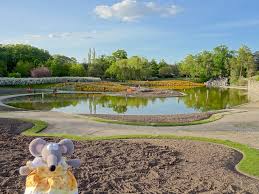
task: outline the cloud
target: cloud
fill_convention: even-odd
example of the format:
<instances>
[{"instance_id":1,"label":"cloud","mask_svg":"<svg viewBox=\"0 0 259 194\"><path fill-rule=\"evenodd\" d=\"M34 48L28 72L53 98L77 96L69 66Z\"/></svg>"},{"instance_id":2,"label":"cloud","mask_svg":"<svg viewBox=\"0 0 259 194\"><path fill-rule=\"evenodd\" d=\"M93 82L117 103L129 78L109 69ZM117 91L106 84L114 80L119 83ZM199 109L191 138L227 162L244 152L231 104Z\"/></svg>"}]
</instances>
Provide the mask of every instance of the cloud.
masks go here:
<instances>
[{"instance_id":1,"label":"cloud","mask_svg":"<svg viewBox=\"0 0 259 194\"><path fill-rule=\"evenodd\" d=\"M47 38L48 37L50 39L90 39L94 38L94 34L97 32L93 31L91 32L68 32L56 33L52 33L48 34Z\"/></svg>"},{"instance_id":2,"label":"cloud","mask_svg":"<svg viewBox=\"0 0 259 194\"><path fill-rule=\"evenodd\" d=\"M113 18L118 19L122 21L129 22L136 21L145 16L151 15L168 16L173 16L183 11L183 9L182 8L178 6L173 4L171 5L165 6L157 4L154 2L140 2L137 0L121 0L121 1L110 6L108 5L97 5L94 11L97 16L103 19L111 19Z\"/></svg>"},{"instance_id":3,"label":"cloud","mask_svg":"<svg viewBox=\"0 0 259 194\"><path fill-rule=\"evenodd\" d=\"M43 37L41 35L37 34L25 34L27 35L23 35L28 39L34 39L35 40L40 39Z\"/></svg>"}]
</instances>

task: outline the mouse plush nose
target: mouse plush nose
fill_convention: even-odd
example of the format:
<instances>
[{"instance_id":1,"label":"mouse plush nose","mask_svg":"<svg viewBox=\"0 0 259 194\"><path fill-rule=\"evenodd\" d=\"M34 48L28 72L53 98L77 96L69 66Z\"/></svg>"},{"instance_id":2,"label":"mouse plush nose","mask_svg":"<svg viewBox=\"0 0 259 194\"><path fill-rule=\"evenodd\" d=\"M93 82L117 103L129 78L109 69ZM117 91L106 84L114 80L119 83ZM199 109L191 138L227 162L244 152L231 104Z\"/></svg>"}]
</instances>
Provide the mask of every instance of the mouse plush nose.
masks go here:
<instances>
[{"instance_id":1,"label":"mouse plush nose","mask_svg":"<svg viewBox=\"0 0 259 194\"><path fill-rule=\"evenodd\" d=\"M55 172L56 166L55 165L51 165L49 169L49 170L53 172L54 170Z\"/></svg>"}]
</instances>

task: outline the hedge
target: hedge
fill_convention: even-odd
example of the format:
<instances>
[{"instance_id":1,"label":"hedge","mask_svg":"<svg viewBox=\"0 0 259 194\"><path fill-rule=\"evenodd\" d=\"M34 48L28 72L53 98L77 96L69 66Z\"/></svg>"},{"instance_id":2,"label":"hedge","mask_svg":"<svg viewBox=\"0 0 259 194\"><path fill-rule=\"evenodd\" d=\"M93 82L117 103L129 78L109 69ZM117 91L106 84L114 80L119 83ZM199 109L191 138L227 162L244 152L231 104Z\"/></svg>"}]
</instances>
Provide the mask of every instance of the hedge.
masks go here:
<instances>
[{"instance_id":1,"label":"hedge","mask_svg":"<svg viewBox=\"0 0 259 194\"><path fill-rule=\"evenodd\" d=\"M0 78L0 86L9 86L22 85L26 85L43 84L59 83L72 82L92 82L101 81L101 79L100 78L92 77L47 77L43 78Z\"/></svg>"}]
</instances>

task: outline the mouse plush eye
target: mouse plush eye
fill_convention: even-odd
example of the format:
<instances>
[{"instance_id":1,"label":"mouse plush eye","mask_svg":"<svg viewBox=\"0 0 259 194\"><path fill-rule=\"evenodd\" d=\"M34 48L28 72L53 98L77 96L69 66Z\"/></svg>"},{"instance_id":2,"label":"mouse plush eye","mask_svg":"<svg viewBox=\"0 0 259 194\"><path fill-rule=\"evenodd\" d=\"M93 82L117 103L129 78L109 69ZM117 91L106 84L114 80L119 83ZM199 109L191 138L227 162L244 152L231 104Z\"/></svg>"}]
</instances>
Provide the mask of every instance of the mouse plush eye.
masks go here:
<instances>
[{"instance_id":1,"label":"mouse plush eye","mask_svg":"<svg viewBox=\"0 0 259 194\"><path fill-rule=\"evenodd\" d=\"M55 151L59 149L59 147L57 143L51 143L47 145L47 149L50 150L55 150Z\"/></svg>"}]
</instances>

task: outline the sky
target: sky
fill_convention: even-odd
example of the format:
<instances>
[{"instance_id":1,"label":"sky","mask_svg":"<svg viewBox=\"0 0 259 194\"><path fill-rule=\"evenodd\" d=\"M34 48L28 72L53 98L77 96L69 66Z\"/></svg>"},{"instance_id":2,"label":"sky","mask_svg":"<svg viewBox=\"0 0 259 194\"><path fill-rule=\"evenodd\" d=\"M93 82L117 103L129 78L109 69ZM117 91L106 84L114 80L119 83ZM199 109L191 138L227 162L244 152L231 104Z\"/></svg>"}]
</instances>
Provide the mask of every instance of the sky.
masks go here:
<instances>
[{"instance_id":1,"label":"sky","mask_svg":"<svg viewBox=\"0 0 259 194\"><path fill-rule=\"evenodd\" d=\"M109 55L114 51L118 49L125 49L129 56L138 55L151 59L153 58L159 60L164 59L171 64L181 60L188 54L194 54L205 50L209 50L219 45L225 44L231 49L237 49L242 45L247 45L253 51L259 50L259 0L146 0L35 0L0 0L0 44L14 44L19 43L28 44L48 50L52 54L60 54L76 58L80 61L87 57L89 48L95 48L97 55L105 54Z\"/></svg>"}]
</instances>

